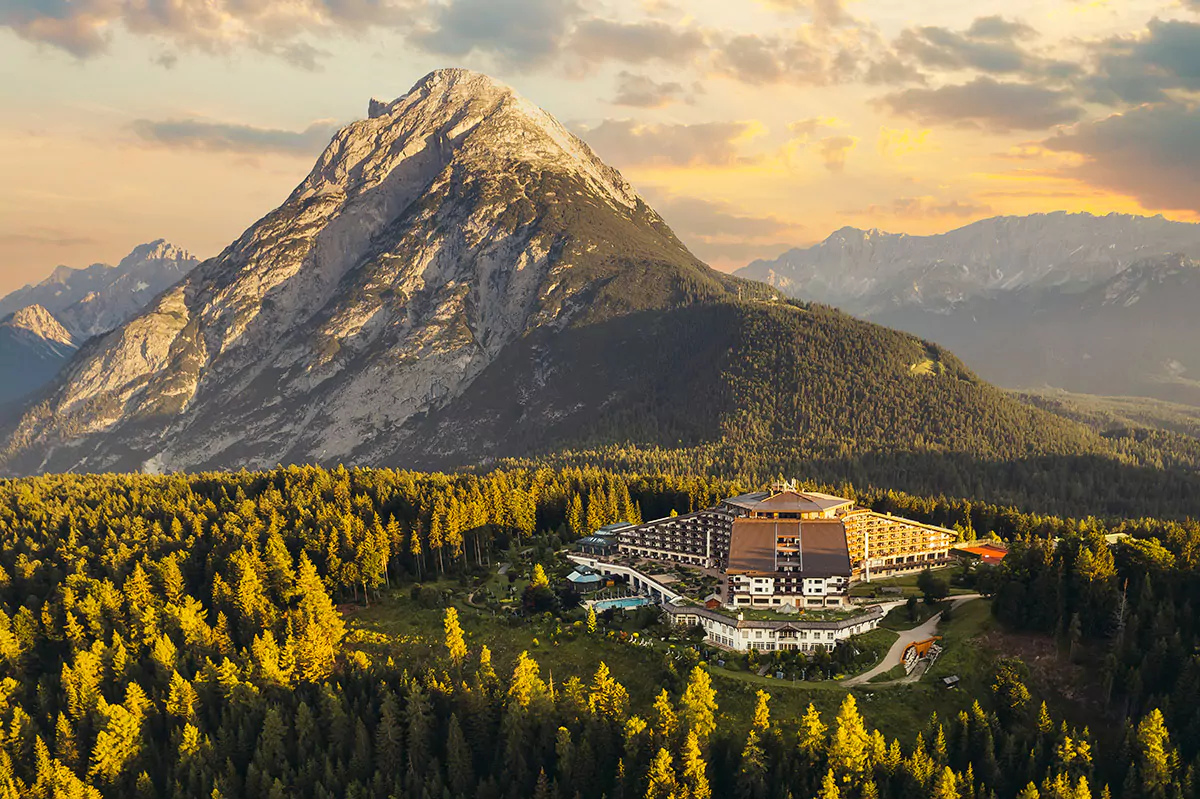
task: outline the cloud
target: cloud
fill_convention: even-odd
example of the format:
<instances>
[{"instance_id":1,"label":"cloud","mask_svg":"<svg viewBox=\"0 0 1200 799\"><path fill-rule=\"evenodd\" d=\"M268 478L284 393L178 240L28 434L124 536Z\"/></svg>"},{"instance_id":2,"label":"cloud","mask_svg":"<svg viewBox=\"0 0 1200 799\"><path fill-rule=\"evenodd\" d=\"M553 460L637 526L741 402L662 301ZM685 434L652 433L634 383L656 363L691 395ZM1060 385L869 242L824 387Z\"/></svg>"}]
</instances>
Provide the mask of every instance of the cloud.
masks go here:
<instances>
[{"instance_id":1,"label":"cloud","mask_svg":"<svg viewBox=\"0 0 1200 799\"><path fill-rule=\"evenodd\" d=\"M131 129L143 140L166 147L196 149L219 152L270 153L307 156L317 154L328 144L339 127L328 121L317 121L302 131L262 128L241 124L210 122L194 119L166 120L159 121L142 119L132 122Z\"/></svg>"},{"instance_id":2,"label":"cloud","mask_svg":"<svg viewBox=\"0 0 1200 799\"><path fill-rule=\"evenodd\" d=\"M99 243L97 239L72 234L59 228L37 226L28 228L23 233L0 233L0 246L23 245L35 245L45 247L69 248L87 245L95 245Z\"/></svg>"},{"instance_id":3,"label":"cloud","mask_svg":"<svg viewBox=\"0 0 1200 799\"><path fill-rule=\"evenodd\" d=\"M850 136L834 136L825 138L814 145L814 149L828 170L834 173L840 173L844 171L848 154L857 146L858 139Z\"/></svg>"},{"instance_id":4,"label":"cloud","mask_svg":"<svg viewBox=\"0 0 1200 799\"><path fill-rule=\"evenodd\" d=\"M581 22L572 35L569 49L572 54L590 62L610 60L636 64L657 60L675 64L685 64L706 48L706 37L698 30L670 25L660 21L648 21L625 23L595 18Z\"/></svg>"},{"instance_id":5,"label":"cloud","mask_svg":"<svg viewBox=\"0 0 1200 799\"><path fill-rule=\"evenodd\" d=\"M106 51L117 24L132 34L162 38L177 47L220 53L239 46L279 56L299 65L310 64L323 51L297 40L301 35L335 29L353 30L371 25L398 24L406 18L411 0L245 0L3 0L0 4L0 26L9 27L24 39L60 48L80 58L88 58Z\"/></svg>"},{"instance_id":6,"label":"cloud","mask_svg":"<svg viewBox=\"0 0 1200 799\"><path fill-rule=\"evenodd\" d=\"M660 187L650 186L644 190L654 207L685 244L702 259L728 266L741 266L755 258L766 254L775 255L792 245L779 244L780 240L794 242L800 237L803 227L770 215L749 215L730 203L676 195Z\"/></svg>"},{"instance_id":7,"label":"cloud","mask_svg":"<svg viewBox=\"0 0 1200 799\"><path fill-rule=\"evenodd\" d=\"M1073 153L1086 159L1083 164L1070 170L1070 174L1091 184L1134 197L1146 208L1200 210L1200 162L1195 155L1200 147L1200 106L1181 104L1144 105L1100 120L1083 122L1044 141L1043 145L1050 150Z\"/></svg>"},{"instance_id":8,"label":"cloud","mask_svg":"<svg viewBox=\"0 0 1200 799\"><path fill-rule=\"evenodd\" d=\"M476 52L494 56L504 63L516 68L527 69L546 63L559 54L564 39L579 13L579 6L570 0L450 0L435 7L432 23L412 35L412 40L433 54L460 57Z\"/></svg>"},{"instance_id":9,"label":"cloud","mask_svg":"<svg viewBox=\"0 0 1200 799\"><path fill-rule=\"evenodd\" d=\"M757 133L758 125L748 122L716 122L692 124L643 124L628 120L607 120L594 127L580 127L577 133L604 158L620 166L651 165L692 166L728 166L745 160L739 154L739 143Z\"/></svg>"},{"instance_id":10,"label":"cloud","mask_svg":"<svg viewBox=\"0 0 1200 799\"><path fill-rule=\"evenodd\" d=\"M815 24L822 26L829 26L844 25L853 21L853 17L845 10L844 0L761 0L765 5L780 11L792 12L804 10L810 13Z\"/></svg>"},{"instance_id":11,"label":"cloud","mask_svg":"<svg viewBox=\"0 0 1200 799\"><path fill-rule=\"evenodd\" d=\"M823 128L837 128L844 127L845 123L835 117L813 117L789 123L787 127L794 140L802 142L806 142L819 130Z\"/></svg>"},{"instance_id":12,"label":"cloud","mask_svg":"<svg viewBox=\"0 0 1200 799\"><path fill-rule=\"evenodd\" d=\"M896 114L912 117L926 124L951 124L968 125L1004 132L1016 129L1025 130L1043 129L1080 120L1082 113L1070 92L1021 83L1000 82L988 77L981 77L962 85L947 85L936 89L914 88L885 96L882 103Z\"/></svg>"},{"instance_id":13,"label":"cloud","mask_svg":"<svg viewBox=\"0 0 1200 799\"><path fill-rule=\"evenodd\" d=\"M1037 31L1030 26L1020 21L1008 20L1000 16L978 17L967 30L967 35L973 38L1006 41L1017 39L1027 39L1037 36Z\"/></svg>"},{"instance_id":14,"label":"cloud","mask_svg":"<svg viewBox=\"0 0 1200 799\"><path fill-rule=\"evenodd\" d=\"M751 216L743 214L728 203L689 197L670 196L655 203L655 208L676 231L712 238L750 238L777 235L792 229L792 225L772 216Z\"/></svg>"},{"instance_id":15,"label":"cloud","mask_svg":"<svg viewBox=\"0 0 1200 799\"><path fill-rule=\"evenodd\" d=\"M874 29L863 25L835 28L807 25L782 34L742 34L728 37L718 43L711 59L711 68L716 74L752 85L787 83L806 86L822 86L840 84L862 79L880 83L907 82L919 78L912 69L896 60L887 45Z\"/></svg>"},{"instance_id":16,"label":"cloud","mask_svg":"<svg viewBox=\"0 0 1200 799\"><path fill-rule=\"evenodd\" d=\"M990 206L957 200L945 201L930 197L905 197L895 199L889 204L874 204L860 210L843 211L843 215L873 217L888 216L900 219L966 218L984 215L991 212Z\"/></svg>"},{"instance_id":17,"label":"cloud","mask_svg":"<svg viewBox=\"0 0 1200 799\"><path fill-rule=\"evenodd\" d=\"M683 98L685 94L685 87L677 82L658 82L647 76L623 71L618 74L618 87L617 94L611 102L616 105L650 108L656 108L666 106Z\"/></svg>"},{"instance_id":18,"label":"cloud","mask_svg":"<svg viewBox=\"0 0 1200 799\"><path fill-rule=\"evenodd\" d=\"M881 127L878 134L876 145L877 152L885 158L895 160L913 153L930 152L935 151L939 148L929 140L933 131L927 129L918 131Z\"/></svg>"},{"instance_id":19,"label":"cloud","mask_svg":"<svg viewBox=\"0 0 1200 799\"><path fill-rule=\"evenodd\" d=\"M914 83L923 85L927 83L927 78L918 68L904 61L893 53L887 53L880 57L869 61L862 78L867 85L884 85L895 86Z\"/></svg>"},{"instance_id":20,"label":"cloud","mask_svg":"<svg viewBox=\"0 0 1200 799\"><path fill-rule=\"evenodd\" d=\"M956 32L943 27L927 26L907 29L896 39L895 48L900 55L911 57L925 68L950 71L971 70L989 74L1019 74L1031 79L1064 80L1081 72L1076 64L1044 58L1028 53L1017 41L1035 35L1036 31L1021 23L1011 22L998 17L978 18L965 32Z\"/></svg>"},{"instance_id":21,"label":"cloud","mask_svg":"<svg viewBox=\"0 0 1200 799\"><path fill-rule=\"evenodd\" d=\"M1200 23L1176 20L1168 21L1152 19L1142 34L1126 37L1114 37L1093 45L1092 54L1095 64L1093 73L1084 82L1091 100L1109 104L1159 102L1165 100L1172 89L1200 91Z\"/></svg>"}]
</instances>

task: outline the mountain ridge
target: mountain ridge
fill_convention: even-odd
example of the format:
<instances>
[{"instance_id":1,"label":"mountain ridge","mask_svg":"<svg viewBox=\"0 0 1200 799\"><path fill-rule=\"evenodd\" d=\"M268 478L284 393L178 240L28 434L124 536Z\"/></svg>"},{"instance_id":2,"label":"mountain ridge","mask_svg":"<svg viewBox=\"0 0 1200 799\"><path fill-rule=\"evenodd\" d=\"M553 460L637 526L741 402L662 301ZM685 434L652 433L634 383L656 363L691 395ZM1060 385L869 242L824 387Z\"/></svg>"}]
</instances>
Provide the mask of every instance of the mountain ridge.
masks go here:
<instances>
[{"instance_id":1,"label":"mountain ridge","mask_svg":"<svg viewBox=\"0 0 1200 799\"><path fill-rule=\"evenodd\" d=\"M258 439L265 463L282 456L340 457L380 429L395 429L414 414L453 395L528 326L565 326L580 320L682 302L692 295L720 295L739 282L698 262L626 182L556 121L508 88L477 73L451 70L432 73L387 107L373 103L374 116L343 127L289 199L123 327L98 343L72 365L48 406L27 416L18 440L69 429L95 435L119 426L149 444L193 424L215 433L185 457L203 457L247 432L275 431ZM222 396L233 406L236 430L226 412L208 419L204 400ZM277 406L303 395L306 417L297 420Z\"/></svg>"},{"instance_id":2,"label":"mountain ridge","mask_svg":"<svg viewBox=\"0 0 1200 799\"><path fill-rule=\"evenodd\" d=\"M0 319L32 304L42 306L80 341L110 331L160 292L182 277L200 262L190 253L160 238L137 246L115 266L98 262L80 269L59 265L42 282L28 285L0 298Z\"/></svg>"},{"instance_id":3,"label":"mountain ridge","mask_svg":"<svg viewBox=\"0 0 1200 799\"><path fill-rule=\"evenodd\" d=\"M22 308L0 320L0 373L4 378L0 383L0 407L18 400L51 380L61 366L74 354L78 347L76 340L48 310L38 304Z\"/></svg>"},{"instance_id":4,"label":"mountain ridge","mask_svg":"<svg viewBox=\"0 0 1200 799\"><path fill-rule=\"evenodd\" d=\"M776 259L755 261L733 274L767 282L792 296L828 303L865 317L899 307L921 307L938 311L974 296L1023 288L1089 285L1111 278L1136 261L1170 251L1200 256L1200 224L1170 221L1161 216L1147 217L1113 213L1101 217L1087 213L1054 212L1043 214L991 217L939 234L920 236L844 227L814 246L789 250Z\"/></svg>"},{"instance_id":5,"label":"mountain ridge","mask_svg":"<svg viewBox=\"0 0 1200 799\"><path fill-rule=\"evenodd\" d=\"M1027 458L1084 455L1114 465L1126 455L1085 427L1023 405L975 376L954 355L920 338L863 322L823 305L787 301L771 287L718 272L697 260L621 176L547 114L495 81L461 70L430 74L396 101L369 103L368 116L343 128L288 199L120 328L88 343L42 399L6 430L2 466L6 473L124 470L166 471L271 467L278 463L465 466L500 458L625 443L670 447L717 444L748 454L768 447L825 458L858 459L891 469L902 451L926 455L950 479L977 458L1004 465Z\"/></svg>"}]
</instances>

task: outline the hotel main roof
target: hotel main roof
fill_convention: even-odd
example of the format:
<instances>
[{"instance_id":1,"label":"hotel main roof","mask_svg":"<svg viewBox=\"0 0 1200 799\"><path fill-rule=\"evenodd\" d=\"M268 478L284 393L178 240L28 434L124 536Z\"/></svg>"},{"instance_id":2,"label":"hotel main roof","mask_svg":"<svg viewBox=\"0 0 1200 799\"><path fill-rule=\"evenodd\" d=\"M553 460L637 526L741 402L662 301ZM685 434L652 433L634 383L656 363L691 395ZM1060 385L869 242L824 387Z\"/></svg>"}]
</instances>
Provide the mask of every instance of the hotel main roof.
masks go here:
<instances>
[{"instance_id":1,"label":"hotel main roof","mask_svg":"<svg viewBox=\"0 0 1200 799\"><path fill-rule=\"evenodd\" d=\"M851 500L817 492L802 492L786 490L774 493L764 492L749 493L728 499L728 503L755 513L809 513L824 512L841 506L853 504Z\"/></svg>"}]
</instances>

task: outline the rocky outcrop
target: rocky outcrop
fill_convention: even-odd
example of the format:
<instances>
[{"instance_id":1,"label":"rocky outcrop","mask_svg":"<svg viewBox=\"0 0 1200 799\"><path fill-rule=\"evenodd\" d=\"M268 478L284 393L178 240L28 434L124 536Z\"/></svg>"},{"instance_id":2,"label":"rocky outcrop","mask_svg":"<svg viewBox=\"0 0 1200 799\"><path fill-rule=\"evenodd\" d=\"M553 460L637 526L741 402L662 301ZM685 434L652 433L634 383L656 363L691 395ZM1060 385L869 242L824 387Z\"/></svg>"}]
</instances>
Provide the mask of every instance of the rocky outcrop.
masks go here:
<instances>
[{"instance_id":1,"label":"rocky outcrop","mask_svg":"<svg viewBox=\"0 0 1200 799\"><path fill-rule=\"evenodd\" d=\"M13 402L45 385L75 352L78 347L73 337L50 312L40 305L31 305L0 321L0 392L0 406Z\"/></svg>"},{"instance_id":2,"label":"rocky outcrop","mask_svg":"<svg viewBox=\"0 0 1200 799\"><path fill-rule=\"evenodd\" d=\"M370 116L341 130L287 201L125 324L91 344L67 369L52 396L24 416L9 440L7 460L19 470L132 468L151 460L160 468L271 466L279 462L343 460L396 450L416 418L453 400L507 346L533 329L561 329L578 321L648 307L665 307L705 293L724 293L729 280L696 261L623 178L548 114L488 77L458 69L434 72L393 103L372 102Z\"/></svg>"}]
</instances>

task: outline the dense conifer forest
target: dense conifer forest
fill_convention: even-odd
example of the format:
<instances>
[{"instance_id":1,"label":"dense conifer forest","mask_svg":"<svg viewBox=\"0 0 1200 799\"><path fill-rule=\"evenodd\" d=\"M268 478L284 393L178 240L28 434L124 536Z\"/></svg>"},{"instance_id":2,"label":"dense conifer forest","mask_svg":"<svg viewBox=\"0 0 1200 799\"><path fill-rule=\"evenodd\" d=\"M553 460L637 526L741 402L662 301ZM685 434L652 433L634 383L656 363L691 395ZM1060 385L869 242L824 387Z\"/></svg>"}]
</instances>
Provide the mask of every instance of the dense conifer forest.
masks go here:
<instances>
[{"instance_id":1,"label":"dense conifer forest","mask_svg":"<svg viewBox=\"0 0 1200 799\"><path fill-rule=\"evenodd\" d=\"M386 462L415 463L432 468L459 467L487 457L517 456L562 466L601 465L619 471L713 474L760 484L780 474L800 474L825 482L895 488L918 494L976 497L1033 510L1060 513L1184 518L1200 514L1200 442L1179 432L1109 427L1099 429L1022 402L979 379L950 352L906 334L873 325L816 303L762 302L712 302L654 314L630 314L617 320L525 339L485 370L464 395L429 415L416 434Z\"/></svg>"},{"instance_id":2,"label":"dense conifer forest","mask_svg":"<svg viewBox=\"0 0 1200 799\"><path fill-rule=\"evenodd\" d=\"M974 577L1003 624L1055 637L1094 670L1104 730L1068 722L1031 696L1027 669L1016 659L997 662L983 692L954 716L925 718L891 740L871 728L856 697L844 692L837 714L812 707L797 718L772 715L772 693L761 690L745 725L717 727L723 693L702 664L666 671L653 706L633 705L628 690L601 661L581 674L551 675L526 651L499 670L489 650L464 637L455 608L445 609L443 652L432 660L375 657L349 644L345 609L383 601L419 582L477 573L501 551L529 545L552 548L608 521L698 508L744 487L733 481L623 474L595 469L516 469L472 476L295 467L264 473L146 476L64 476L0 482L0 797L486 797L703 799L714 796L773 797L1169 797L1194 795L1200 743L1198 633L1200 526L1190 522L1072 520L1021 513L1011 508L877 491L857 493L860 502L959 528L965 537L994 532L1015 545L1004 566ZM544 572L537 567L528 591L549 590ZM1129 534L1110 548L1105 533Z\"/></svg>"}]
</instances>

